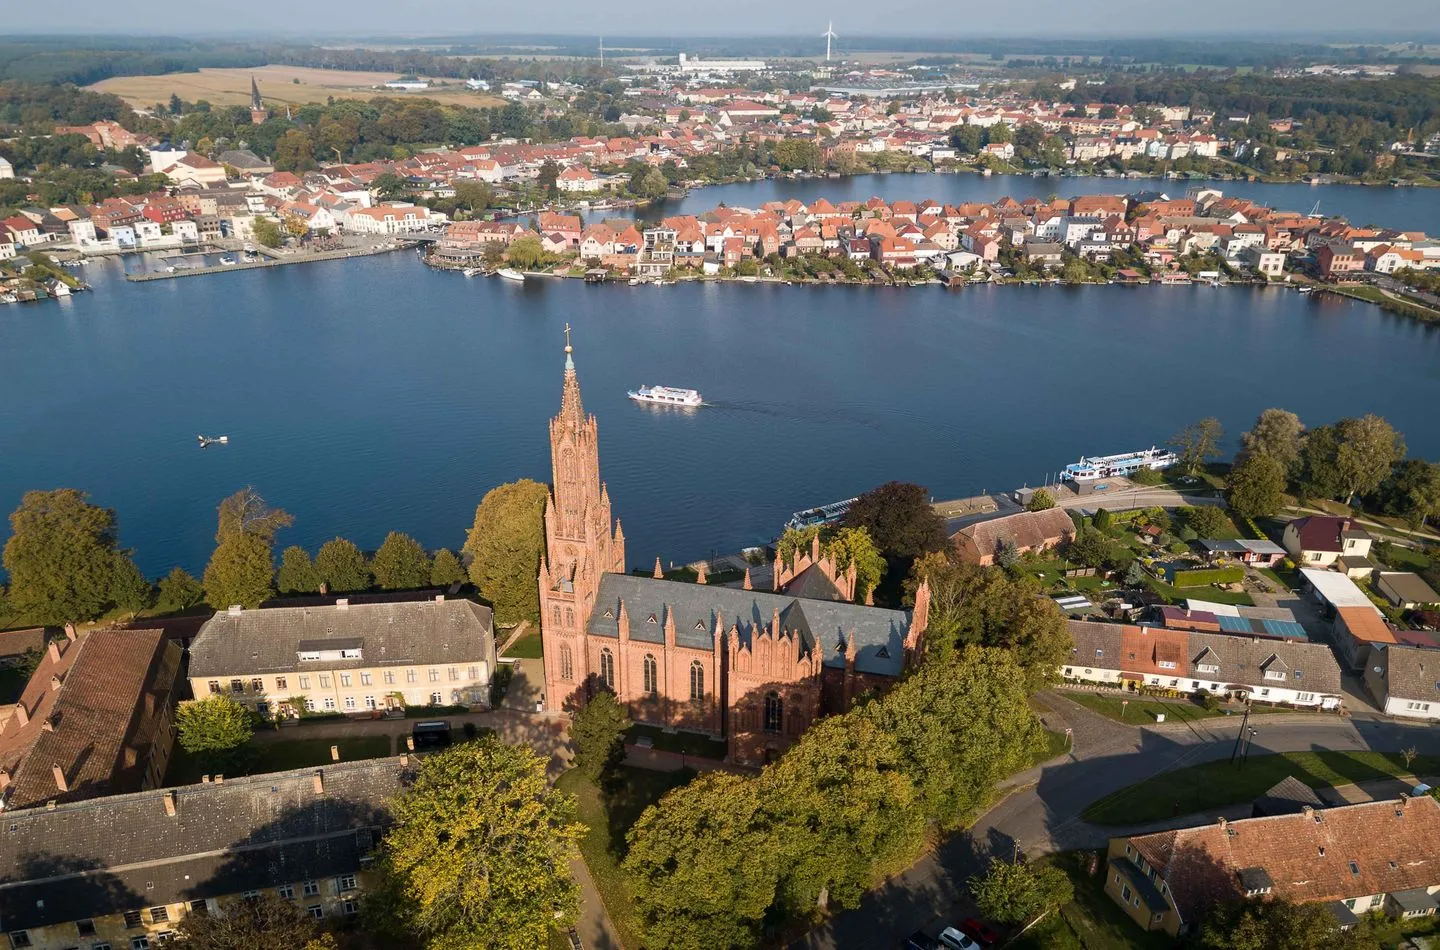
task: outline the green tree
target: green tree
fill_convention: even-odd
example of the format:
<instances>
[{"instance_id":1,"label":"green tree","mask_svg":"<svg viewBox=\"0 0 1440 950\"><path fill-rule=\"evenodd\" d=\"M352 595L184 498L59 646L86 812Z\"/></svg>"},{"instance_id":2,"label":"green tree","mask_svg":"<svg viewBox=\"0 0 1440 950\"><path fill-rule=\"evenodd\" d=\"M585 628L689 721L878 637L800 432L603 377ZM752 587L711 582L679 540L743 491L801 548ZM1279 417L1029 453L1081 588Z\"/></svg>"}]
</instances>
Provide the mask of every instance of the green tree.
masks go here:
<instances>
[{"instance_id":1,"label":"green tree","mask_svg":"<svg viewBox=\"0 0 1440 950\"><path fill-rule=\"evenodd\" d=\"M1428 519L1440 514L1440 464L1416 459L1408 459L1395 466L1391 474L1377 491L1376 498L1385 513L1402 517L1413 527L1423 526Z\"/></svg>"},{"instance_id":2,"label":"green tree","mask_svg":"<svg viewBox=\"0 0 1440 950\"><path fill-rule=\"evenodd\" d=\"M284 240L284 236L277 222L269 218L256 216L253 222L252 229L255 240L263 246L270 248L279 248Z\"/></svg>"},{"instance_id":3,"label":"green tree","mask_svg":"<svg viewBox=\"0 0 1440 950\"><path fill-rule=\"evenodd\" d=\"M1108 532L1112 526L1113 522L1113 517L1107 509L1101 507L1096 510L1092 518L1092 525L1099 531L1104 532Z\"/></svg>"},{"instance_id":4,"label":"green tree","mask_svg":"<svg viewBox=\"0 0 1440 950\"><path fill-rule=\"evenodd\" d=\"M1036 512L1050 509L1055 507L1056 503L1053 495L1048 489L1040 488L1033 493L1030 500L1026 506L1026 511Z\"/></svg>"},{"instance_id":5,"label":"green tree","mask_svg":"<svg viewBox=\"0 0 1440 950\"><path fill-rule=\"evenodd\" d=\"M320 589L321 579L308 553L305 549L297 545L290 545L283 550L277 578L277 585L280 593L314 593Z\"/></svg>"},{"instance_id":6,"label":"green tree","mask_svg":"<svg viewBox=\"0 0 1440 950\"><path fill-rule=\"evenodd\" d=\"M1091 525L1082 525L1068 545L1066 551L1066 557L1087 567L1098 568L1104 565L1110 554L1110 545L1108 539Z\"/></svg>"},{"instance_id":7,"label":"green tree","mask_svg":"<svg viewBox=\"0 0 1440 950\"><path fill-rule=\"evenodd\" d=\"M666 795L660 805L647 809L628 834L629 847L623 865L649 945L676 950L752 947L759 942L763 921L776 896L781 866L781 846L755 780L724 772L708 772Z\"/></svg>"},{"instance_id":8,"label":"green tree","mask_svg":"<svg viewBox=\"0 0 1440 950\"><path fill-rule=\"evenodd\" d=\"M539 620L538 575L544 544L543 517L548 491L545 485L526 479L498 486L487 493L477 508L474 522L463 549L470 559L469 577L484 598L493 605L497 622L508 625L524 620Z\"/></svg>"},{"instance_id":9,"label":"green tree","mask_svg":"<svg viewBox=\"0 0 1440 950\"><path fill-rule=\"evenodd\" d=\"M439 587L448 587L456 583L464 582L467 578L464 567L454 553L447 549L443 548L436 551L432 562L430 578L431 585Z\"/></svg>"},{"instance_id":10,"label":"green tree","mask_svg":"<svg viewBox=\"0 0 1440 950\"><path fill-rule=\"evenodd\" d=\"M600 783L624 758L624 735L633 724L626 709L608 690L601 690L581 709L572 714L571 738L575 747L574 766L594 783Z\"/></svg>"},{"instance_id":11,"label":"green tree","mask_svg":"<svg viewBox=\"0 0 1440 950\"><path fill-rule=\"evenodd\" d=\"M811 550L813 540L820 538L820 525L816 524L800 528L787 527L778 541L776 547L777 555L782 562L788 564L794 564L799 555L808 554Z\"/></svg>"},{"instance_id":12,"label":"green tree","mask_svg":"<svg viewBox=\"0 0 1440 950\"><path fill-rule=\"evenodd\" d=\"M152 586L125 552L116 551L114 555L114 564L110 592L110 601L122 610L134 614L149 607L154 601L154 592Z\"/></svg>"},{"instance_id":13,"label":"green tree","mask_svg":"<svg viewBox=\"0 0 1440 950\"><path fill-rule=\"evenodd\" d=\"M337 537L321 546L315 557L315 569L328 591L337 593L363 591L372 585L371 571L362 552L349 540Z\"/></svg>"},{"instance_id":14,"label":"green tree","mask_svg":"<svg viewBox=\"0 0 1440 950\"><path fill-rule=\"evenodd\" d=\"M175 943L187 950L334 950L334 937L321 931L319 924L295 902L263 892L258 898L227 901L222 914L188 913L181 918Z\"/></svg>"},{"instance_id":15,"label":"green tree","mask_svg":"<svg viewBox=\"0 0 1440 950\"><path fill-rule=\"evenodd\" d=\"M834 559L839 570L846 571L853 565L857 571L856 600L863 602L867 594L876 588L887 569L887 562L866 529L857 527L841 527L825 546L825 552Z\"/></svg>"},{"instance_id":16,"label":"green tree","mask_svg":"<svg viewBox=\"0 0 1440 950\"><path fill-rule=\"evenodd\" d=\"M1138 560L1131 562L1124 576L1124 581L1127 586L1139 588L1145 585L1148 576L1142 564Z\"/></svg>"},{"instance_id":17,"label":"green tree","mask_svg":"<svg viewBox=\"0 0 1440 950\"><path fill-rule=\"evenodd\" d=\"M275 534L280 530L293 524L293 516L282 510L270 506L254 488L248 486L222 500L218 508L216 541L232 535L247 534L259 537L269 542L273 542Z\"/></svg>"},{"instance_id":18,"label":"green tree","mask_svg":"<svg viewBox=\"0 0 1440 950\"><path fill-rule=\"evenodd\" d=\"M246 487L223 500L218 507L216 548L205 570L204 581L207 603L219 610L234 605L254 608L274 594L274 571L273 542L276 531L293 523L293 517L281 509L271 508L253 488Z\"/></svg>"},{"instance_id":19,"label":"green tree","mask_svg":"<svg viewBox=\"0 0 1440 950\"><path fill-rule=\"evenodd\" d=\"M1305 495L1314 498L1337 498L1344 489L1341 476L1336 462L1341 442L1338 426L1328 425L1311 429L1302 447L1300 491Z\"/></svg>"},{"instance_id":20,"label":"green tree","mask_svg":"<svg viewBox=\"0 0 1440 950\"><path fill-rule=\"evenodd\" d=\"M204 598L204 589L200 581L178 566L158 582L157 610L161 613L175 613L187 610L203 602Z\"/></svg>"},{"instance_id":21,"label":"green tree","mask_svg":"<svg viewBox=\"0 0 1440 950\"><path fill-rule=\"evenodd\" d=\"M1372 414L1361 417L1341 420L1337 426L1340 443L1335 458L1335 464L1341 488L1345 493L1345 503L1349 505L1356 495L1366 495L1376 490L1390 473L1393 466L1405 456L1406 448L1403 439L1385 419Z\"/></svg>"},{"instance_id":22,"label":"green tree","mask_svg":"<svg viewBox=\"0 0 1440 950\"><path fill-rule=\"evenodd\" d=\"M454 183L456 205L462 206L474 213L484 210L489 207L494 198L494 193L492 188L485 182L458 180Z\"/></svg>"},{"instance_id":23,"label":"green tree","mask_svg":"<svg viewBox=\"0 0 1440 950\"><path fill-rule=\"evenodd\" d=\"M558 193L557 184L560 168L553 160L547 159L542 164L537 175L536 184L546 195L553 197Z\"/></svg>"},{"instance_id":24,"label":"green tree","mask_svg":"<svg viewBox=\"0 0 1440 950\"><path fill-rule=\"evenodd\" d=\"M1227 502L1230 508L1244 518L1270 517L1277 513L1284 503L1284 491L1286 483L1286 471L1284 463L1275 456L1262 452L1245 455L1231 470L1227 478Z\"/></svg>"},{"instance_id":25,"label":"green tree","mask_svg":"<svg viewBox=\"0 0 1440 950\"><path fill-rule=\"evenodd\" d=\"M1008 570L1019 564L1020 556L1017 543L1012 538L1005 538L997 542L997 548L995 554L995 563L999 566Z\"/></svg>"},{"instance_id":26,"label":"green tree","mask_svg":"<svg viewBox=\"0 0 1440 950\"><path fill-rule=\"evenodd\" d=\"M772 155L776 164L787 170L817 170L822 166L823 158L819 145L813 138L783 138L772 146Z\"/></svg>"},{"instance_id":27,"label":"green tree","mask_svg":"<svg viewBox=\"0 0 1440 950\"><path fill-rule=\"evenodd\" d=\"M1224 433L1222 424L1212 416L1195 423L1188 425L1173 436L1169 443L1176 451L1179 458L1179 467L1188 474L1193 475L1203 467L1209 459L1220 457L1219 445Z\"/></svg>"},{"instance_id":28,"label":"green tree","mask_svg":"<svg viewBox=\"0 0 1440 950\"><path fill-rule=\"evenodd\" d=\"M391 531L377 550L371 563L376 582L381 588L389 590L411 589L425 587L430 582L431 560L423 546L407 535Z\"/></svg>"},{"instance_id":29,"label":"green tree","mask_svg":"<svg viewBox=\"0 0 1440 950\"><path fill-rule=\"evenodd\" d=\"M4 548L3 564L10 577L9 597L11 609L31 622L51 625L95 619L111 602L116 565L116 525L114 511L89 504L87 495L73 489L25 492L19 507L10 515L11 535Z\"/></svg>"},{"instance_id":30,"label":"green tree","mask_svg":"<svg viewBox=\"0 0 1440 950\"><path fill-rule=\"evenodd\" d=\"M1241 436L1242 449L1240 454L1242 458L1259 454L1268 455L1280 463L1287 478L1293 478L1299 474L1305 437L1305 427L1296 413L1276 408L1263 410L1252 428Z\"/></svg>"},{"instance_id":31,"label":"green tree","mask_svg":"<svg viewBox=\"0 0 1440 950\"><path fill-rule=\"evenodd\" d=\"M1034 865L1022 862L1011 863L993 858L986 873L969 878L968 886L979 910L987 917L1006 924L1021 924L1045 912L1070 902L1074 896L1072 884L1063 870L1052 865Z\"/></svg>"},{"instance_id":32,"label":"green tree","mask_svg":"<svg viewBox=\"0 0 1440 950\"><path fill-rule=\"evenodd\" d=\"M1334 916L1323 903L1298 903L1278 898L1258 898L1217 903L1200 924L1197 945L1201 950L1271 950L1278 947L1287 950L1379 950L1380 944L1364 925L1347 932L1341 931Z\"/></svg>"},{"instance_id":33,"label":"green tree","mask_svg":"<svg viewBox=\"0 0 1440 950\"><path fill-rule=\"evenodd\" d=\"M859 496L846 514L844 524L848 527L866 529L877 548L888 558L911 559L932 551L942 550L949 544L944 521L934 510L927 490L922 486L909 483L889 482Z\"/></svg>"},{"instance_id":34,"label":"green tree","mask_svg":"<svg viewBox=\"0 0 1440 950\"><path fill-rule=\"evenodd\" d=\"M1221 509L1215 506L1182 507L1179 512L1186 526L1199 538L1215 538L1224 533L1230 528L1229 520Z\"/></svg>"},{"instance_id":35,"label":"green tree","mask_svg":"<svg viewBox=\"0 0 1440 950\"><path fill-rule=\"evenodd\" d=\"M547 259L547 255L543 248L540 238L532 234L527 234L518 238L511 243L506 253L507 260L517 268L523 270L532 270L541 266Z\"/></svg>"},{"instance_id":36,"label":"green tree","mask_svg":"<svg viewBox=\"0 0 1440 950\"><path fill-rule=\"evenodd\" d=\"M629 187L632 193L643 199L654 199L664 197L668 190L669 185L661 171L656 168L650 167L635 172L630 179Z\"/></svg>"},{"instance_id":37,"label":"green tree","mask_svg":"<svg viewBox=\"0 0 1440 950\"><path fill-rule=\"evenodd\" d=\"M301 129L291 128L284 132L275 143L273 154L273 164L277 171L303 172L316 168L313 145L309 135Z\"/></svg>"},{"instance_id":38,"label":"green tree","mask_svg":"<svg viewBox=\"0 0 1440 950\"><path fill-rule=\"evenodd\" d=\"M180 704L176 712L176 736L181 748L192 754L229 753L246 744L254 733L249 712L240 704L227 696L217 695L203 699L187 701Z\"/></svg>"},{"instance_id":39,"label":"green tree","mask_svg":"<svg viewBox=\"0 0 1440 950\"><path fill-rule=\"evenodd\" d=\"M546 945L552 932L563 929L579 915L579 888L568 870L586 828L575 820L575 801L547 784L544 760L527 748L507 745L489 735L425 757L414 782L391 801L393 824L384 837L378 863L379 905L391 911L399 928L434 950L482 947L492 950L525 950Z\"/></svg>"},{"instance_id":40,"label":"green tree","mask_svg":"<svg viewBox=\"0 0 1440 950\"><path fill-rule=\"evenodd\" d=\"M409 183L402 177L392 172L384 172L374 178L369 188L381 201L391 201L405 197L409 194L410 188Z\"/></svg>"}]
</instances>

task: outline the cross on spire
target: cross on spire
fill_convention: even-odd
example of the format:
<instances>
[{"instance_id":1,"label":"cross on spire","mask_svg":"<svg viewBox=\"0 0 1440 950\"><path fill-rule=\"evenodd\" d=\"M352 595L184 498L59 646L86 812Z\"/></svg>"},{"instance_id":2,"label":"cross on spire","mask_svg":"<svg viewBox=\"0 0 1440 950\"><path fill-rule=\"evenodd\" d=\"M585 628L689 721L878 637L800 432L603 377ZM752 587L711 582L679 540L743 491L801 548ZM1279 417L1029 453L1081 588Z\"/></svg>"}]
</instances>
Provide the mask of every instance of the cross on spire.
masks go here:
<instances>
[{"instance_id":1,"label":"cross on spire","mask_svg":"<svg viewBox=\"0 0 1440 950\"><path fill-rule=\"evenodd\" d=\"M565 347L566 359L565 368L568 370L574 370L574 365L572 356L573 350L570 339L571 325L567 322L564 328L566 343Z\"/></svg>"}]
</instances>

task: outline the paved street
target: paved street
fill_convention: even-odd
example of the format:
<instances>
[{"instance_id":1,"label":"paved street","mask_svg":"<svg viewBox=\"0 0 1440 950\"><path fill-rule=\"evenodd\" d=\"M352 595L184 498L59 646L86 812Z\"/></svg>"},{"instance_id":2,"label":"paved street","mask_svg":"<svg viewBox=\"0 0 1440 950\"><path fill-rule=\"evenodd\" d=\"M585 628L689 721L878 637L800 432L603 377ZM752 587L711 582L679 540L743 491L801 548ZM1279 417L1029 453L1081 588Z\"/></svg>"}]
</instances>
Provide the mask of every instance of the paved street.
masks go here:
<instances>
[{"instance_id":1,"label":"paved street","mask_svg":"<svg viewBox=\"0 0 1440 950\"><path fill-rule=\"evenodd\" d=\"M1039 696L1050 729L1071 727L1075 743L1071 753L1011 779L1016 790L977 821L967 833L954 835L905 873L868 895L859 908L842 914L792 946L809 950L888 950L916 928L932 928L972 913L963 883L993 855L1011 856L1017 850L1031 856L1053 851L1103 847L1110 836L1123 829L1097 828L1079 819L1080 812L1099 798L1164 771L1229 756L1239 721L1225 718L1136 728L1114 722L1048 692ZM1252 754L1322 749L1394 751L1414 745L1421 753L1440 753L1440 729L1396 724L1379 718L1347 719L1326 716L1273 714L1251 721L1259 729Z\"/></svg>"}]
</instances>

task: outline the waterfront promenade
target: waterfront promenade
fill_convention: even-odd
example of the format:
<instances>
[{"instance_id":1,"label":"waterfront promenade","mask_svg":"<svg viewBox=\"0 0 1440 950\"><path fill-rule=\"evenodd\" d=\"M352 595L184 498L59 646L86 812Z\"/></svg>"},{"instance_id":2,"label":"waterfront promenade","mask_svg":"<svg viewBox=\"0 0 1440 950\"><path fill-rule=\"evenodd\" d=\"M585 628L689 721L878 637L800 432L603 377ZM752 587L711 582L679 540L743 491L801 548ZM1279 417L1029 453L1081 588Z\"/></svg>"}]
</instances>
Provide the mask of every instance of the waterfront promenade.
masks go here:
<instances>
[{"instance_id":1,"label":"waterfront promenade","mask_svg":"<svg viewBox=\"0 0 1440 950\"><path fill-rule=\"evenodd\" d=\"M257 248L257 252L266 259L252 262L238 261L230 266L220 264L131 273L125 275L126 281L141 282L270 268L277 266L354 258L384 254L412 248L415 242L402 240L391 243L350 247L321 251L283 252Z\"/></svg>"}]
</instances>

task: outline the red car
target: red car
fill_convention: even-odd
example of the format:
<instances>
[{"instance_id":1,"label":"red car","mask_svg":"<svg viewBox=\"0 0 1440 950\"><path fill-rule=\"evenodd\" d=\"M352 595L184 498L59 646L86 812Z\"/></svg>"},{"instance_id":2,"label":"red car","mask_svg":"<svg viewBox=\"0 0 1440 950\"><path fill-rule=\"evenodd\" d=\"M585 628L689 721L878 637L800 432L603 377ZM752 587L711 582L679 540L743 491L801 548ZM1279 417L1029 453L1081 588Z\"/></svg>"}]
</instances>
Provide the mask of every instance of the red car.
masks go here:
<instances>
[{"instance_id":1,"label":"red car","mask_svg":"<svg viewBox=\"0 0 1440 950\"><path fill-rule=\"evenodd\" d=\"M984 946L993 945L999 941L999 935L993 928L976 918L969 918L962 921L958 928L965 934Z\"/></svg>"}]
</instances>

